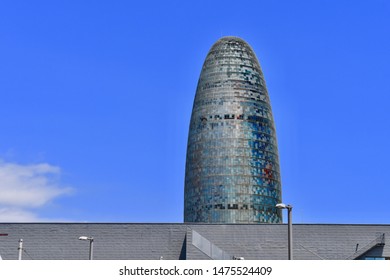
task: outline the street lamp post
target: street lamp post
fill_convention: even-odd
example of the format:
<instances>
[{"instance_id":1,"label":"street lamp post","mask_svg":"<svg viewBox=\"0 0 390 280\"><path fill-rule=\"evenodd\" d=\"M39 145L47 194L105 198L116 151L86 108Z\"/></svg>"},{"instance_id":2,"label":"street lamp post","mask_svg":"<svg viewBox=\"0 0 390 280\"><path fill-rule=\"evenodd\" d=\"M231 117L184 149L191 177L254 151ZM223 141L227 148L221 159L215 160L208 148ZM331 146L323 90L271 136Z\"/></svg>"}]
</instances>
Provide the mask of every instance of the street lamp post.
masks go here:
<instances>
[{"instance_id":1,"label":"street lamp post","mask_svg":"<svg viewBox=\"0 0 390 280\"><path fill-rule=\"evenodd\" d=\"M94 239L93 237L81 236L80 235L79 240L88 241L90 242L89 251L89 260L92 260L93 258L93 245Z\"/></svg>"},{"instance_id":2,"label":"street lamp post","mask_svg":"<svg viewBox=\"0 0 390 280\"><path fill-rule=\"evenodd\" d=\"M23 239L19 239L18 255L18 260L22 260L23 244Z\"/></svg>"},{"instance_id":3,"label":"street lamp post","mask_svg":"<svg viewBox=\"0 0 390 280\"><path fill-rule=\"evenodd\" d=\"M291 260L293 259L292 242L292 205L288 205L281 203L280 203L276 205L277 208L282 209L287 209L288 211L288 259Z\"/></svg>"}]
</instances>

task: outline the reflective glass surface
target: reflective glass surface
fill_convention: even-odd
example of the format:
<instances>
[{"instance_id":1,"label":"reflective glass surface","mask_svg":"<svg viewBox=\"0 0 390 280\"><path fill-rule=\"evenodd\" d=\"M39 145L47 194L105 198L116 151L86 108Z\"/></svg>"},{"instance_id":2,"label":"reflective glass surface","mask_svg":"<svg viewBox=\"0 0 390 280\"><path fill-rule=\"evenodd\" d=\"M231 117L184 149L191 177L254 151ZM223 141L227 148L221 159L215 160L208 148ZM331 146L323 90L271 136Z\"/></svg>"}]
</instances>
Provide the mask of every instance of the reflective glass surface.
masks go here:
<instances>
[{"instance_id":1,"label":"reflective glass surface","mask_svg":"<svg viewBox=\"0 0 390 280\"><path fill-rule=\"evenodd\" d=\"M198 83L191 118L188 141L186 165L184 218L185 222L224 223L282 223L281 210L276 208L276 204L281 202L281 186L278 153L275 129L270 103L263 75L258 61L251 47L244 40L234 37L224 37L216 42L212 47L207 56L202 69Z\"/></svg>"}]
</instances>

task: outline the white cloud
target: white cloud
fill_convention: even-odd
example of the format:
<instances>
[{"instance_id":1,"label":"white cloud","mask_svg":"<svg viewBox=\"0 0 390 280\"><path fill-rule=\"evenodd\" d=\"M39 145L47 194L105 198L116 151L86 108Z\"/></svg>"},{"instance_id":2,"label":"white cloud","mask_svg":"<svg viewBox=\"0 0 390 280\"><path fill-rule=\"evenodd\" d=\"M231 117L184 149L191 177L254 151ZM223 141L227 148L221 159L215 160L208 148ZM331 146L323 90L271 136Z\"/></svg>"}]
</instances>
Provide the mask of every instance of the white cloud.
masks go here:
<instances>
[{"instance_id":1,"label":"white cloud","mask_svg":"<svg viewBox=\"0 0 390 280\"><path fill-rule=\"evenodd\" d=\"M67 187L62 187L59 183L60 168L46 163L27 165L22 165L0 161L0 221L36 221L40 219L29 209L34 208L38 208L47 204L57 197L71 192L71 189Z\"/></svg>"},{"instance_id":2,"label":"white cloud","mask_svg":"<svg viewBox=\"0 0 390 280\"><path fill-rule=\"evenodd\" d=\"M43 220L38 218L33 212L20 209L8 208L0 208L0 221L3 222L42 222Z\"/></svg>"}]
</instances>

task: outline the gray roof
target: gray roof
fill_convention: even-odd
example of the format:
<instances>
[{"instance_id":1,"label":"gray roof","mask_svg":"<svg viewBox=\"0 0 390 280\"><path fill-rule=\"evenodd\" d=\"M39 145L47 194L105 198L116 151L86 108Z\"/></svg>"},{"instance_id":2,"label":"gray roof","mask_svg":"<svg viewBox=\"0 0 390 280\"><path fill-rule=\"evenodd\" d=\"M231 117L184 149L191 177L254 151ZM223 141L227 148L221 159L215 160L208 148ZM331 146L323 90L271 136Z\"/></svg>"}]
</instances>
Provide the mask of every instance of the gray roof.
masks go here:
<instances>
[{"instance_id":1,"label":"gray roof","mask_svg":"<svg viewBox=\"0 0 390 280\"><path fill-rule=\"evenodd\" d=\"M3 260L18 259L18 240L23 238L23 259L37 259L50 260L54 259L77 260L88 259L89 243L77 239L81 236L94 236L94 259L115 260L126 259L185 259L227 259L235 257L243 257L247 259L287 259L287 224L227 224L169 223L0 223L0 232L9 236L0 236L0 254ZM364 256L383 257L390 258L390 245L386 243L390 234L390 225L317 224L293 224L293 245L294 259L356 259Z\"/></svg>"}]
</instances>

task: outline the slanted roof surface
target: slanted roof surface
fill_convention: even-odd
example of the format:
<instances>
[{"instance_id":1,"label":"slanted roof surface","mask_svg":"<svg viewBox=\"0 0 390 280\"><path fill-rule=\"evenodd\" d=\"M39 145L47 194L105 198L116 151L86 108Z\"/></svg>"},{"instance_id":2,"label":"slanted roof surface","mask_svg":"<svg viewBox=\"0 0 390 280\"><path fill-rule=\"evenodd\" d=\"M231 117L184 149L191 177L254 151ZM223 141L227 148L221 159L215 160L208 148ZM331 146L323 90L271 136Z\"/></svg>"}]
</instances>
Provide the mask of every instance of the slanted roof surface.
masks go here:
<instances>
[{"instance_id":1,"label":"slanted roof surface","mask_svg":"<svg viewBox=\"0 0 390 280\"><path fill-rule=\"evenodd\" d=\"M185 259L210 259L216 256L244 257L246 259L287 259L287 224L213 224L183 223L8 223L0 223L0 233L7 233L9 236L0 236L0 254L3 260L14 260L18 258L18 240L23 239L24 250L23 259L60 260L77 260L88 259L89 242L77 240L81 236L94 236L94 259L112 260L131 259ZM386 242L390 234L390 225L317 224L293 224L293 247L294 259L347 259L351 257L356 258L360 256L390 257L390 247ZM376 246L384 235L383 244Z\"/></svg>"}]
</instances>

